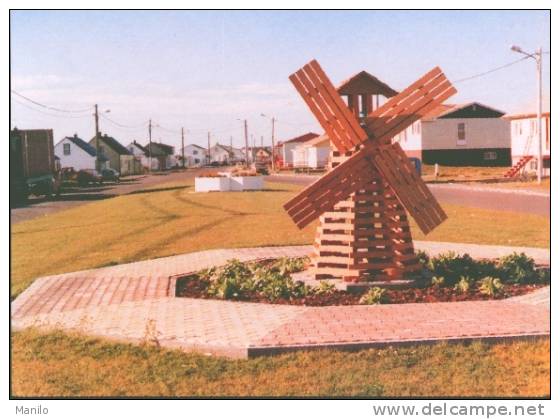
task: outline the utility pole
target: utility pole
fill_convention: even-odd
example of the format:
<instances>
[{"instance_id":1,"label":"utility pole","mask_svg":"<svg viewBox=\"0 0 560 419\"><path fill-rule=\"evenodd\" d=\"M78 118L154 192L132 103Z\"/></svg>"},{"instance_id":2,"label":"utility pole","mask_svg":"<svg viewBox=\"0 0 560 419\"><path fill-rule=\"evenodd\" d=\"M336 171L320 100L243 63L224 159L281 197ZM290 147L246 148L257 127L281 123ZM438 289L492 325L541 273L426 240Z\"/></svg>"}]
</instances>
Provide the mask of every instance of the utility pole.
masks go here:
<instances>
[{"instance_id":1,"label":"utility pole","mask_svg":"<svg viewBox=\"0 0 560 419\"><path fill-rule=\"evenodd\" d=\"M181 150L182 158L182 167L183 169L185 168L185 164L184 147L184 127L182 127L181 130L181 142L182 146Z\"/></svg>"},{"instance_id":2,"label":"utility pole","mask_svg":"<svg viewBox=\"0 0 560 419\"><path fill-rule=\"evenodd\" d=\"M208 138L207 155L207 159L209 165L211 163L210 148L211 134L209 130L208 132Z\"/></svg>"},{"instance_id":3,"label":"utility pole","mask_svg":"<svg viewBox=\"0 0 560 419\"><path fill-rule=\"evenodd\" d=\"M247 121L245 118L244 123L244 127L245 147L245 161L246 159L245 165L247 169L249 166L249 157L248 132L248 128Z\"/></svg>"},{"instance_id":4,"label":"utility pole","mask_svg":"<svg viewBox=\"0 0 560 419\"><path fill-rule=\"evenodd\" d=\"M271 155L272 161L271 165L273 173L275 170L275 119L276 118L272 117L272 137L271 135L272 148Z\"/></svg>"},{"instance_id":5,"label":"utility pole","mask_svg":"<svg viewBox=\"0 0 560 419\"><path fill-rule=\"evenodd\" d=\"M261 135L261 142L260 147L263 148L264 144L264 137L265 136Z\"/></svg>"},{"instance_id":6,"label":"utility pole","mask_svg":"<svg viewBox=\"0 0 560 419\"><path fill-rule=\"evenodd\" d=\"M98 110L98 106L99 105L95 104L95 111L94 115L95 119L95 135L96 155L95 168L99 173L100 169L100 158L99 137L99 125Z\"/></svg>"},{"instance_id":7,"label":"utility pole","mask_svg":"<svg viewBox=\"0 0 560 419\"><path fill-rule=\"evenodd\" d=\"M148 148L149 154L148 158L149 166L149 171L151 174L152 166L152 121L153 120L149 119L149 124L148 128L149 132L149 150Z\"/></svg>"},{"instance_id":8,"label":"utility pole","mask_svg":"<svg viewBox=\"0 0 560 419\"><path fill-rule=\"evenodd\" d=\"M535 58L537 66L538 90L538 103L537 122L538 144L538 164L537 168L538 172L537 176L538 184L541 184L542 180L543 169L542 148L542 48L539 47L535 55Z\"/></svg>"},{"instance_id":9,"label":"utility pole","mask_svg":"<svg viewBox=\"0 0 560 419\"><path fill-rule=\"evenodd\" d=\"M230 136L230 149L233 154L233 136Z\"/></svg>"}]
</instances>

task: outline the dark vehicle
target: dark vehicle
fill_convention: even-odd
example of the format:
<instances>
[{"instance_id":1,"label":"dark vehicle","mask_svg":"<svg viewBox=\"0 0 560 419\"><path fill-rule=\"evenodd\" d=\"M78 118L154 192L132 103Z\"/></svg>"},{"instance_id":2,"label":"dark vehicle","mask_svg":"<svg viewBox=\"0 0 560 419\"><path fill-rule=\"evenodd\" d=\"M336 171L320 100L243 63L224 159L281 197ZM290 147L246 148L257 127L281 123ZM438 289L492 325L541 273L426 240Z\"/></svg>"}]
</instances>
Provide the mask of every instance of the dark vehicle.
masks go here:
<instances>
[{"instance_id":1,"label":"dark vehicle","mask_svg":"<svg viewBox=\"0 0 560 419\"><path fill-rule=\"evenodd\" d=\"M30 194L38 196L43 195L49 197L60 194L60 166L55 159L53 141L53 131L49 129L20 130L16 129L10 131L10 206L25 203Z\"/></svg>"},{"instance_id":2,"label":"dark vehicle","mask_svg":"<svg viewBox=\"0 0 560 419\"><path fill-rule=\"evenodd\" d=\"M120 173L115 170L111 168L106 168L102 169L101 174L102 181L112 181L117 183L120 182Z\"/></svg>"},{"instance_id":3,"label":"dark vehicle","mask_svg":"<svg viewBox=\"0 0 560 419\"><path fill-rule=\"evenodd\" d=\"M96 170L92 169L84 169L77 172L77 181L80 186L85 186L90 183L96 183L101 184L103 180L102 176Z\"/></svg>"}]
</instances>

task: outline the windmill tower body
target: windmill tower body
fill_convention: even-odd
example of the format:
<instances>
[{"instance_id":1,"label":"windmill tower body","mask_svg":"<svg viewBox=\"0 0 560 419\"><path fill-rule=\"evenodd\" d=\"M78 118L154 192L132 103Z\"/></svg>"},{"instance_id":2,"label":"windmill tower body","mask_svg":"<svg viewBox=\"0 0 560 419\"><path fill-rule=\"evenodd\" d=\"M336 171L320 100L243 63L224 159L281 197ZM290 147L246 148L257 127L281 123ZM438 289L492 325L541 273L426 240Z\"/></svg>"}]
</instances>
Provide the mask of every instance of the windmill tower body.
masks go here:
<instances>
[{"instance_id":1,"label":"windmill tower body","mask_svg":"<svg viewBox=\"0 0 560 419\"><path fill-rule=\"evenodd\" d=\"M454 88L439 67L435 67L399 93L365 72L359 73L336 90L316 60L312 60L290 76L290 80L325 131L332 145L330 171L286 202L283 207L297 226L303 228L319 217L320 225L317 231L312 259L315 278L341 277L349 281L366 280L394 280L419 268L413 247L407 213L411 216L425 235L446 220L447 216L419 175L398 143L390 142L393 137L433 110L456 92ZM373 110L373 97L381 94L390 99ZM341 96L347 96L346 103Z\"/></svg>"},{"instance_id":2,"label":"windmill tower body","mask_svg":"<svg viewBox=\"0 0 560 419\"><path fill-rule=\"evenodd\" d=\"M371 280L382 281L401 279L405 273L417 270L419 266L415 254L407 215L391 188L376 169L372 168L376 175L372 181L346 199L337 203L332 211L326 212L320 217L320 224L317 229L311 258L313 273L316 279L339 277L347 281ZM360 120L374 110L373 106L375 97L375 107L379 107L379 95L390 98L398 93L366 72L362 72L348 80L337 89L338 93L346 97L346 101L351 112ZM352 156L360 148L341 154L331 142L329 171Z\"/></svg>"}]
</instances>

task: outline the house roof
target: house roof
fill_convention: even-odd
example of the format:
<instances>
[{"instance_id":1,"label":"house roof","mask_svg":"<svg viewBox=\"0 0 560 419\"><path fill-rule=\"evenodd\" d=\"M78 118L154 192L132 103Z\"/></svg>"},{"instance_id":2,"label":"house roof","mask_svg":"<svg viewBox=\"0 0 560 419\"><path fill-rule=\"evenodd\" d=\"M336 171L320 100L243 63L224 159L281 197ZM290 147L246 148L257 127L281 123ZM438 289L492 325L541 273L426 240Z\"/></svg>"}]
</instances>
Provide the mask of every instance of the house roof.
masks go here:
<instances>
[{"instance_id":1,"label":"house roof","mask_svg":"<svg viewBox=\"0 0 560 419\"><path fill-rule=\"evenodd\" d=\"M147 151L147 149L143 146L134 140L133 140L131 144L135 146L140 149L143 153L146 153Z\"/></svg>"},{"instance_id":2,"label":"house roof","mask_svg":"<svg viewBox=\"0 0 560 419\"><path fill-rule=\"evenodd\" d=\"M361 71L341 83L337 90L340 95L359 94L366 94L381 95L387 97L387 98L395 96L398 92L371 74L365 71Z\"/></svg>"},{"instance_id":3,"label":"house roof","mask_svg":"<svg viewBox=\"0 0 560 419\"><path fill-rule=\"evenodd\" d=\"M478 102L470 102L463 104L458 104L451 108L444 111L436 117L439 118L467 117L490 118L498 118L504 116L505 112L496 109Z\"/></svg>"},{"instance_id":4,"label":"house roof","mask_svg":"<svg viewBox=\"0 0 560 419\"><path fill-rule=\"evenodd\" d=\"M145 146L146 150L146 155L149 157L150 153L154 156L172 155L174 152L174 147L163 143L157 142L151 142L151 144L149 143Z\"/></svg>"},{"instance_id":5,"label":"house roof","mask_svg":"<svg viewBox=\"0 0 560 419\"><path fill-rule=\"evenodd\" d=\"M207 149L199 145L195 144L189 144L188 146L196 147L196 148L206 151Z\"/></svg>"},{"instance_id":6,"label":"house roof","mask_svg":"<svg viewBox=\"0 0 560 419\"><path fill-rule=\"evenodd\" d=\"M314 138L320 135L312 132L309 132L303 135L284 141L283 144L292 143L302 143L308 141L313 138Z\"/></svg>"},{"instance_id":7,"label":"house roof","mask_svg":"<svg viewBox=\"0 0 560 419\"><path fill-rule=\"evenodd\" d=\"M104 134L100 136L100 140L104 142L107 146L117 153L121 155L131 155L130 151L114 138L105 134ZM96 140L94 136L90 142Z\"/></svg>"},{"instance_id":8,"label":"house roof","mask_svg":"<svg viewBox=\"0 0 560 419\"><path fill-rule=\"evenodd\" d=\"M526 119L530 119L538 117L536 113L524 113L522 114L505 114L503 118L510 120ZM542 116L546 118L550 118L550 112L542 112Z\"/></svg>"},{"instance_id":9,"label":"house roof","mask_svg":"<svg viewBox=\"0 0 560 419\"><path fill-rule=\"evenodd\" d=\"M95 147L89 144L77 136L77 134L74 134L74 136L68 136L63 138L66 139L70 141L90 155L90 156L95 157L97 155ZM100 153L99 160L102 161L106 161L108 160L106 156L102 153Z\"/></svg>"},{"instance_id":10,"label":"house roof","mask_svg":"<svg viewBox=\"0 0 560 419\"><path fill-rule=\"evenodd\" d=\"M422 119L422 121L426 120L430 120L434 119L438 117L444 113L456 107L456 105L450 104L440 104L431 111L424 115Z\"/></svg>"},{"instance_id":11,"label":"house roof","mask_svg":"<svg viewBox=\"0 0 560 419\"><path fill-rule=\"evenodd\" d=\"M318 136L302 144L302 146L308 146L310 147L315 146L326 141L330 141L328 136L325 132L325 134Z\"/></svg>"}]
</instances>

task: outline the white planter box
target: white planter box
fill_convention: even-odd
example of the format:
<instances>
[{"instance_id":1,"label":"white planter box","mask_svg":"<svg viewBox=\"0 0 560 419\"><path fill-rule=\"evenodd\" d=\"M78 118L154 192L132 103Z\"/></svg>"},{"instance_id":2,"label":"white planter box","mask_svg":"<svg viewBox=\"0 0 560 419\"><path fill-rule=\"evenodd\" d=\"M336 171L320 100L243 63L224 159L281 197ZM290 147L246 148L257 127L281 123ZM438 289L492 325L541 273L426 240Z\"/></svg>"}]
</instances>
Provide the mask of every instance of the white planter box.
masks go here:
<instances>
[{"instance_id":1,"label":"white planter box","mask_svg":"<svg viewBox=\"0 0 560 419\"><path fill-rule=\"evenodd\" d=\"M241 191L242 190L259 190L263 189L264 183L262 176L232 176L231 179L231 185L230 183L231 190Z\"/></svg>"},{"instance_id":2,"label":"white planter box","mask_svg":"<svg viewBox=\"0 0 560 419\"><path fill-rule=\"evenodd\" d=\"M230 191L230 177L195 177L195 192L225 191Z\"/></svg>"}]
</instances>

